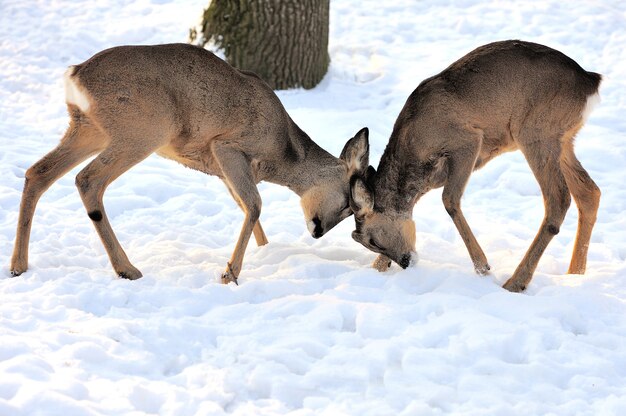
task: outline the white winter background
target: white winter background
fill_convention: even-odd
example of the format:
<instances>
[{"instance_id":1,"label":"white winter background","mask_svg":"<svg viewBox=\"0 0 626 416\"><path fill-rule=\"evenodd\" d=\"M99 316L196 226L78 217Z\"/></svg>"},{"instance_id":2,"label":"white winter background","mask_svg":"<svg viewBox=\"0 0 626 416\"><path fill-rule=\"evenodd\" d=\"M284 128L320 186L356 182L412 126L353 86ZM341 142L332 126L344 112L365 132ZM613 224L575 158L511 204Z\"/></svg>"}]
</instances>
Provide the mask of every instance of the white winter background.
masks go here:
<instances>
[{"instance_id":1,"label":"white winter background","mask_svg":"<svg viewBox=\"0 0 626 416\"><path fill-rule=\"evenodd\" d=\"M28 273L12 279L9 267L25 170L57 143L68 124L61 76L68 65L80 63L102 49L121 44L150 44L186 41L189 27L197 23L206 0L0 1L0 6L0 347L0 415L448 415L626 415L626 93L626 7L622 1L331 0L330 16L330 69L316 89L277 92L290 115L319 144L337 156L346 140L364 125L370 127L371 161L376 166L404 101L421 80L436 73L473 48L490 41L515 38L542 43L563 51L586 69L604 74L601 103L577 138L577 155L604 192L585 275L566 275L576 229L576 209L573 204L558 236L551 242L526 293L510 294L500 287L513 272L539 227L544 212L540 190L520 153L503 155L472 176L463 199L464 211L493 268L487 277L476 276L462 241L440 202L441 191L433 191L420 200L414 210L420 261L414 268L379 273L369 267L375 256L349 237L355 225L350 217L318 241L309 237L296 194L270 183L259 186L264 203L261 219L270 243L262 248L249 244L239 286L218 283L233 248L244 217L220 181L153 155L112 184L105 195L105 208L130 259L145 275L138 282L117 279L74 186L74 177L80 166L54 184L40 201L33 225Z\"/></svg>"}]
</instances>

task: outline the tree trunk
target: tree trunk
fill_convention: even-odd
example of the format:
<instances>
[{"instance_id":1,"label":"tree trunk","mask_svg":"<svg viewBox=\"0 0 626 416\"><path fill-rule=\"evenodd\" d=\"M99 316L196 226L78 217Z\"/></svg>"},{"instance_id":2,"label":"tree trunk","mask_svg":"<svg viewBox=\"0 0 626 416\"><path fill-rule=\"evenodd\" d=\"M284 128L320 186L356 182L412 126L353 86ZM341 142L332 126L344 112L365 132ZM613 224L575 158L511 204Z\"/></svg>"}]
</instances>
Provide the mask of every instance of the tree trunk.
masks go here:
<instances>
[{"instance_id":1,"label":"tree trunk","mask_svg":"<svg viewBox=\"0 0 626 416\"><path fill-rule=\"evenodd\" d=\"M274 89L284 89L302 87L309 89L318 84L326 73L330 60L328 52L329 0L213 0L204 12L201 33L196 42L203 47L210 39L223 49L228 62L239 69L252 71L256 73ZM192 29L190 37L193 42L196 37L196 31Z\"/></svg>"}]
</instances>

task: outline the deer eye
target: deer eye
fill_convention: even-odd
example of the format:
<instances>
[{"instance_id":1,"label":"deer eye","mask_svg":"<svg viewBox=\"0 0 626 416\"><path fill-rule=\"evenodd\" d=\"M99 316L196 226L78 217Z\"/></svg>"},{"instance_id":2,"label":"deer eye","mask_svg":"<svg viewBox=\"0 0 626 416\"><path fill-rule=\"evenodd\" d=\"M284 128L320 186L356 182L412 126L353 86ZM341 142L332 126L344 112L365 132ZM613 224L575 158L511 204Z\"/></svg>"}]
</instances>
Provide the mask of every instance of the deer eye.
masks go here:
<instances>
[{"instance_id":1,"label":"deer eye","mask_svg":"<svg viewBox=\"0 0 626 416\"><path fill-rule=\"evenodd\" d=\"M370 238L369 243L372 246L381 251L385 251L383 247L382 247L378 244L377 243L374 239Z\"/></svg>"}]
</instances>

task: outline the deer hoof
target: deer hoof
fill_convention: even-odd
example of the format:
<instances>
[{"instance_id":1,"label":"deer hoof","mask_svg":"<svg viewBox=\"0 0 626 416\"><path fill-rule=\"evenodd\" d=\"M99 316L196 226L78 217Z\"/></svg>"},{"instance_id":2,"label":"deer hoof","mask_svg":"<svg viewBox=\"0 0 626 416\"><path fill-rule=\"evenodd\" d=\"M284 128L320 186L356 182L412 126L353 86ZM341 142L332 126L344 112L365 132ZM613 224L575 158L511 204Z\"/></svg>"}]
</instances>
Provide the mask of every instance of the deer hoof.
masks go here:
<instances>
[{"instance_id":1,"label":"deer hoof","mask_svg":"<svg viewBox=\"0 0 626 416\"><path fill-rule=\"evenodd\" d=\"M489 264L485 263L484 265L475 265L475 269L476 273L480 275L480 276L484 276L489 274L490 268Z\"/></svg>"},{"instance_id":2,"label":"deer hoof","mask_svg":"<svg viewBox=\"0 0 626 416\"><path fill-rule=\"evenodd\" d=\"M11 269L10 272L11 276L14 277L20 276L22 273L26 271L27 270Z\"/></svg>"},{"instance_id":3,"label":"deer hoof","mask_svg":"<svg viewBox=\"0 0 626 416\"><path fill-rule=\"evenodd\" d=\"M127 271L118 272L118 276L121 278L131 280L136 280L142 277L142 273L137 269L131 266L131 269L125 270Z\"/></svg>"},{"instance_id":4,"label":"deer hoof","mask_svg":"<svg viewBox=\"0 0 626 416\"><path fill-rule=\"evenodd\" d=\"M503 286L503 288L511 292L518 293L523 292L526 288L526 284L517 281L512 278L510 278Z\"/></svg>"},{"instance_id":5,"label":"deer hoof","mask_svg":"<svg viewBox=\"0 0 626 416\"><path fill-rule=\"evenodd\" d=\"M16 277L27 271L28 265L27 266L27 261L22 258L18 256L17 258L13 258L10 265L10 272L12 277Z\"/></svg>"},{"instance_id":6,"label":"deer hoof","mask_svg":"<svg viewBox=\"0 0 626 416\"><path fill-rule=\"evenodd\" d=\"M234 282L237 286L238 284L237 276L236 278L232 273L228 272L226 272L222 274L221 279L221 283L224 284L229 284L230 282Z\"/></svg>"},{"instance_id":7,"label":"deer hoof","mask_svg":"<svg viewBox=\"0 0 626 416\"><path fill-rule=\"evenodd\" d=\"M227 270L222 274L221 279L221 283L223 284L227 284L231 282L234 282L237 286L238 284L237 277L233 271L230 263L227 263Z\"/></svg>"}]
</instances>

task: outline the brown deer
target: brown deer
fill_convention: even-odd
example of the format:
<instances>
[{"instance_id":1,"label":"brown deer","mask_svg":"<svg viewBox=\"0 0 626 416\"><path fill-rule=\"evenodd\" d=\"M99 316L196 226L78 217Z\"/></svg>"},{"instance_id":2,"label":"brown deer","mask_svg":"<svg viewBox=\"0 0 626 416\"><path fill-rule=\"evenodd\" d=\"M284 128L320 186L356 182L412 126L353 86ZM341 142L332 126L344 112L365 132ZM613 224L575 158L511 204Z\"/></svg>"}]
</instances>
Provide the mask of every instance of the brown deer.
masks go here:
<instances>
[{"instance_id":1,"label":"brown deer","mask_svg":"<svg viewBox=\"0 0 626 416\"><path fill-rule=\"evenodd\" d=\"M259 221L261 198L255 184L263 180L286 186L300 196L307 225L313 237L318 238L352 213L349 204L349 184L351 176L362 173L368 166L369 143L367 129L363 129L347 142L338 160L316 144L290 118L275 93L256 74L236 69L202 48L185 44L151 46L121 46L102 51L80 65L70 66L65 75L66 100L70 117L70 125L58 146L26 171L15 245L10 271L15 277L27 270L30 229L37 201L53 182L88 157L98 154L76 177L76 185L89 216L96 228L116 273L122 278L137 279L143 275L130 262L112 230L103 206L103 194L109 184L133 166L155 152L193 169L220 177L246 216L232 256L222 276L222 283L236 282L241 270L245 250L252 232L258 245L266 245L267 239Z\"/></svg>"},{"instance_id":2,"label":"brown deer","mask_svg":"<svg viewBox=\"0 0 626 416\"><path fill-rule=\"evenodd\" d=\"M581 274L585 272L588 247L600 200L600 190L574 155L574 137L584 123L594 103L598 101L601 75L583 70L577 63L560 52L538 44L513 40L492 43L480 47L455 62L442 72L423 81L408 98L396 121L377 171L371 168L365 178L356 177L351 180L351 207L355 213L356 229L352 235L354 239L380 255L373 265L382 271L391 265L390 258L405 269L411 263L415 252L415 226L412 220L412 210L419 198L431 189L443 187L443 204L464 241L477 273L482 275L491 270L486 258L464 216L459 202L472 172L503 152L521 150L538 182L544 198L545 215L539 231L513 275L504 285L507 290L518 292L526 288L547 245L558 232L573 197L578 207L578 230L568 273Z\"/></svg>"}]
</instances>

